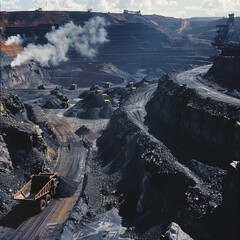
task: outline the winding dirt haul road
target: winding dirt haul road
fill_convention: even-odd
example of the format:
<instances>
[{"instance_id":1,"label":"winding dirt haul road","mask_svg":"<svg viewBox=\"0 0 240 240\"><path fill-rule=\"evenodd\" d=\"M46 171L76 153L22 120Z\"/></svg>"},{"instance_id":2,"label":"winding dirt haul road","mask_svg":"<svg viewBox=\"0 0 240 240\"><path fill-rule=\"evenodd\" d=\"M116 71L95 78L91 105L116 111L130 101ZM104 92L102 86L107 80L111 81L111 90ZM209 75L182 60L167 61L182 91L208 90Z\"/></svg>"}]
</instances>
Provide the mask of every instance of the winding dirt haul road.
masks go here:
<instances>
[{"instance_id":1,"label":"winding dirt haul road","mask_svg":"<svg viewBox=\"0 0 240 240\"><path fill-rule=\"evenodd\" d=\"M74 182L78 185L76 192L73 196L59 199L52 199L49 206L41 213L34 215L27 205L18 205L4 219L2 226L0 226L0 232L1 240L26 240L49 239L55 238L61 230L61 227L78 198L81 190L83 177L85 168L85 164L88 154L88 150L84 147L81 138L74 133L78 128L84 125L91 127L92 131L97 132L101 129L105 128L108 121L104 120L88 120L84 121L80 119L63 117L63 110L46 110L46 113L48 120L54 128L60 141L60 146L58 150L58 158L54 169L60 177L64 177Z\"/></svg>"}]
</instances>

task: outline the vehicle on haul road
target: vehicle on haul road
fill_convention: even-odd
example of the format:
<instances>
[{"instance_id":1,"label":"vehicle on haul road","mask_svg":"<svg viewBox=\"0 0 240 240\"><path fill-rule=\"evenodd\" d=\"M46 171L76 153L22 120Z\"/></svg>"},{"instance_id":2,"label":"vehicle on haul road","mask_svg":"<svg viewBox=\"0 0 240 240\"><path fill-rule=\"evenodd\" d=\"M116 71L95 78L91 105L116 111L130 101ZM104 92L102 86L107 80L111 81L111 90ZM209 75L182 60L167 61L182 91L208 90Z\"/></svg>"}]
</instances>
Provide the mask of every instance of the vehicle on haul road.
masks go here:
<instances>
[{"instance_id":1,"label":"vehicle on haul road","mask_svg":"<svg viewBox=\"0 0 240 240\"><path fill-rule=\"evenodd\" d=\"M40 173L37 175L33 175L31 176L31 180L21 189L15 194L14 193L13 199L22 201L26 202L28 201L32 203L35 203L39 210L42 211L48 206L52 197L57 194L59 181L57 174L58 173Z\"/></svg>"}]
</instances>

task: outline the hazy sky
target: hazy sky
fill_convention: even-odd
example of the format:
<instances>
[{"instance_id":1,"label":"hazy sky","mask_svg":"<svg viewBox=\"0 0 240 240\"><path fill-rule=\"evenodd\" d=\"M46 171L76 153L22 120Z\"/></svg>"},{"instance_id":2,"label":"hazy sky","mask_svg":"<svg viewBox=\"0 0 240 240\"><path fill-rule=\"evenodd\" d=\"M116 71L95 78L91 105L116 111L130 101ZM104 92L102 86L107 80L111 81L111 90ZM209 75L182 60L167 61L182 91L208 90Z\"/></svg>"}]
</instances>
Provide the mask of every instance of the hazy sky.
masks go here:
<instances>
[{"instance_id":1,"label":"hazy sky","mask_svg":"<svg viewBox=\"0 0 240 240\"><path fill-rule=\"evenodd\" d=\"M83 11L91 8L95 11L108 12L121 12L125 9L132 10L140 10L144 14L157 14L167 16L182 17L184 18L196 16L196 17L211 16L216 16L218 17L227 16L227 13L234 12L236 16L240 16L240 0L179 0L1 0L1 10L11 11L28 10L33 10L41 7L44 10L66 10Z\"/></svg>"}]
</instances>

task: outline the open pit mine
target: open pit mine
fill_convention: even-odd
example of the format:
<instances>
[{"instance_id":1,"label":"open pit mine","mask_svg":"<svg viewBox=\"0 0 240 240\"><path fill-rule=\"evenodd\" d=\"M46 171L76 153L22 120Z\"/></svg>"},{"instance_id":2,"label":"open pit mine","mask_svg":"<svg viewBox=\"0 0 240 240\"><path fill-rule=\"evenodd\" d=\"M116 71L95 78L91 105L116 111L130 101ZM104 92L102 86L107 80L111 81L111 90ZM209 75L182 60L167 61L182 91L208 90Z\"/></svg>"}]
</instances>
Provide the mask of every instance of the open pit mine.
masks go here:
<instances>
[{"instance_id":1,"label":"open pit mine","mask_svg":"<svg viewBox=\"0 0 240 240\"><path fill-rule=\"evenodd\" d=\"M231 14L224 18L196 18L184 19L154 15L142 15L140 11L135 12L126 10L122 13L104 13L68 11L45 11L39 9L35 11L15 12L0 11L1 36L0 41L1 54L0 113L0 240L68 240L97 239L202 240L236 240L240 238L239 191L240 143L240 18Z\"/></svg>"}]
</instances>

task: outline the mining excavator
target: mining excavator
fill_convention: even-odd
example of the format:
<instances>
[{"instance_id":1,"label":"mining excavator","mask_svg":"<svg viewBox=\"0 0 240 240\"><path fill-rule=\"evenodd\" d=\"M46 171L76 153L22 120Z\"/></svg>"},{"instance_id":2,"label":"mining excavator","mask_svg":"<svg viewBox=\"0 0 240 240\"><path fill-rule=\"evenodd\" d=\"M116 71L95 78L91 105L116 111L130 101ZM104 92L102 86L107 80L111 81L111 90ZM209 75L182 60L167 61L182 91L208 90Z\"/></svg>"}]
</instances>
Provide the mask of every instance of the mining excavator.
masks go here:
<instances>
[{"instance_id":1,"label":"mining excavator","mask_svg":"<svg viewBox=\"0 0 240 240\"><path fill-rule=\"evenodd\" d=\"M57 194L59 185L59 179L57 175L57 173L40 173L37 175L33 175L31 176L31 180L13 196L13 199L16 200L23 202L34 203L37 208L41 211L42 211L49 205L51 198Z\"/></svg>"},{"instance_id":2,"label":"mining excavator","mask_svg":"<svg viewBox=\"0 0 240 240\"><path fill-rule=\"evenodd\" d=\"M237 25L233 13L231 13L226 23L227 24L217 25L216 28L216 34L214 40L211 44L216 48L217 48L222 56L239 56L240 54L240 36L238 28L237 30Z\"/></svg>"},{"instance_id":3,"label":"mining excavator","mask_svg":"<svg viewBox=\"0 0 240 240\"><path fill-rule=\"evenodd\" d=\"M50 91L51 96L52 95L56 95L56 96L60 94L59 88L58 87L54 87L56 88Z\"/></svg>"},{"instance_id":4,"label":"mining excavator","mask_svg":"<svg viewBox=\"0 0 240 240\"><path fill-rule=\"evenodd\" d=\"M70 105L69 98L68 100L67 96L64 97L59 99L63 100L62 101L61 107L64 108L68 108Z\"/></svg>"},{"instance_id":5,"label":"mining excavator","mask_svg":"<svg viewBox=\"0 0 240 240\"><path fill-rule=\"evenodd\" d=\"M107 88L111 88L112 87L112 83L110 82L104 82L104 86L102 87Z\"/></svg>"},{"instance_id":6,"label":"mining excavator","mask_svg":"<svg viewBox=\"0 0 240 240\"><path fill-rule=\"evenodd\" d=\"M71 85L69 89L70 90L75 90L79 87L78 86L77 84L71 84Z\"/></svg>"},{"instance_id":7,"label":"mining excavator","mask_svg":"<svg viewBox=\"0 0 240 240\"><path fill-rule=\"evenodd\" d=\"M99 90L100 90L100 89L99 85L93 85L90 87L90 91Z\"/></svg>"},{"instance_id":8,"label":"mining excavator","mask_svg":"<svg viewBox=\"0 0 240 240\"><path fill-rule=\"evenodd\" d=\"M61 106L61 108L68 108L70 105L69 98L68 100L67 96L63 96L61 92L59 91L59 87L58 89L57 87L49 92L51 93L49 94L54 95L62 101Z\"/></svg>"}]
</instances>

